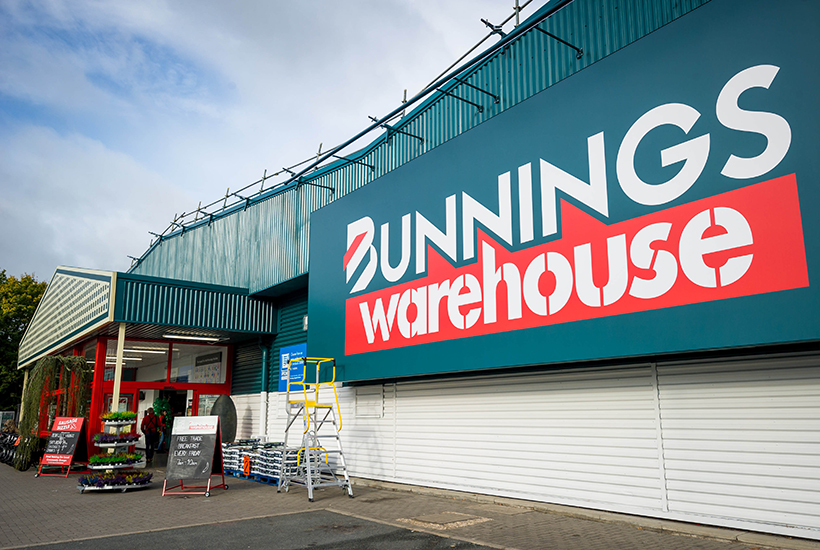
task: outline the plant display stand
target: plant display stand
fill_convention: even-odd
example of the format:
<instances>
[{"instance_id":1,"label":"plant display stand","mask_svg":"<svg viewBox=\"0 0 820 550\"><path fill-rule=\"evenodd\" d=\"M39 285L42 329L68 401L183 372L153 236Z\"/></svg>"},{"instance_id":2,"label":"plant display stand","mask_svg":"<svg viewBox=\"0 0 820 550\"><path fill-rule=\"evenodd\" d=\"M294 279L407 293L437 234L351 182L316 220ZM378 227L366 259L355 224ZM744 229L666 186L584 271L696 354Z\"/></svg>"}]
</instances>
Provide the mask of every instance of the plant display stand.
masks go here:
<instances>
[{"instance_id":1,"label":"plant display stand","mask_svg":"<svg viewBox=\"0 0 820 550\"><path fill-rule=\"evenodd\" d=\"M128 471L140 467L144 468L146 464L144 456L137 461L124 458L119 462L96 464L89 461L88 469L92 471L103 471L104 475L92 475L81 477L78 487L81 493L88 491L119 491L124 492L134 489L142 489L148 487L151 483L150 479L152 474L139 474ZM136 419L128 420L104 420L105 429L101 436L113 436L118 439L131 431L130 427L136 425ZM100 449L106 449L111 456L135 446L136 441L126 440L122 441L95 441L94 445Z\"/></svg>"}]
</instances>

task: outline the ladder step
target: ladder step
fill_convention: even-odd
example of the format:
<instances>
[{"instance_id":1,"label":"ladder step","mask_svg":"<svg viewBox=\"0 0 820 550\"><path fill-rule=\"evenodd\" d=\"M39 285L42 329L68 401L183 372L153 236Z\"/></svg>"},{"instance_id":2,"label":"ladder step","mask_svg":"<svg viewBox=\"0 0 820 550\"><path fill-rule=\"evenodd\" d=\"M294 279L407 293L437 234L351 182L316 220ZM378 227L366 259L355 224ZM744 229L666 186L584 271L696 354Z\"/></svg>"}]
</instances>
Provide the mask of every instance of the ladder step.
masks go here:
<instances>
[{"instance_id":1,"label":"ladder step","mask_svg":"<svg viewBox=\"0 0 820 550\"><path fill-rule=\"evenodd\" d=\"M286 491L290 485L302 485L307 487L309 499L313 499L313 488L334 486L344 488L352 498L352 486L349 479L340 434L341 419L337 401L330 403L319 401L319 386L323 384L333 387L335 396L335 386L333 382L319 384L319 364L333 360L317 359L317 384L307 386L308 392L288 393L286 400L287 424L285 428L285 439L281 453L273 463L259 466L270 468L282 468L282 473L278 487ZM288 433L300 439L288 443ZM333 428L323 428L326 423ZM335 361L333 376L335 381ZM301 438L301 444L297 443Z\"/></svg>"}]
</instances>

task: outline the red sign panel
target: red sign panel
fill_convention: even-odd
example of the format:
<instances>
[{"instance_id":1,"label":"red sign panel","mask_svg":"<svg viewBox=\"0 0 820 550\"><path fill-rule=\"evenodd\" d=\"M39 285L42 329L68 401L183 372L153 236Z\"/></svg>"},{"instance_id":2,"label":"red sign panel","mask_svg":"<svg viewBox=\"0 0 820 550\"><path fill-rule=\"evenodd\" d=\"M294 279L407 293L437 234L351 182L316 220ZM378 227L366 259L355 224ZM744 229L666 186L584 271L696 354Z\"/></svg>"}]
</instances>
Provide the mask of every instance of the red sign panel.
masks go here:
<instances>
[{"instance_id":1,"label":"red sign panel","mask_svg":"<svg viewBox=\"0 0 820 550\"><path fill-rule=\"evenodd\" d=\"M352 354L698 303L806 287L809 283L796 178L793 174L611 225L604 224L569 204L562 204L562 239L512 253L479 230L478 261L457 269L430 247L427 277L346 300L345 354Z\"/></svg>"}]
</instances>

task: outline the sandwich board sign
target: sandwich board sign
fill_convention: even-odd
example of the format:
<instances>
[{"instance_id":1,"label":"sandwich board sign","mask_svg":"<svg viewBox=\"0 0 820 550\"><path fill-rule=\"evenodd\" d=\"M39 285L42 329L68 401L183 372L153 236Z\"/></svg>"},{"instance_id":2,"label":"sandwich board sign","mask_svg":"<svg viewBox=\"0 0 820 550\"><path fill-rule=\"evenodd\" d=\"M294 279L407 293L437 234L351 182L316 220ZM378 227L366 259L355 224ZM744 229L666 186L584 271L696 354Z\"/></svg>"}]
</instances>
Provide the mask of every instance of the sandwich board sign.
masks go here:
<instances>
[{"instance_id":1,"label":"sandwich board sign","mask_svg":"<svg viewBox=\"0 0 820 550\"><path fill-rule=\"evenodd\" d=\"M203 494L208 498L211 489L221 487L227 490L224 480L219 416L175 417L172 429L165 479L163 486L163 496L167 494ZM211 475L222 475L222 484L211 485ZM193 485L185 481L207 480L206 485ZM179 481L178 485L168 486L169 481ZM204 489L204 491L191 491L191 489ZM176 492L170 492L174 489L180 489Z\"/></svg>"},{"instance_id":2,"label":"sandwich board sign","mask_svg":"<svg viewBox=\"0 0 820 550\"><path fill-rule=\"evenodd\" d=\"M88 458L87 446L84 427L84 417L57 417L53 423L51 433L38 469L37 475L67 477L70 471L73 462L86 462ZM53 474L43 473L43 466L60 466L61 474ZM61 473L63 468L67 468L65 473Z\"/></svg>"}]
</instances>

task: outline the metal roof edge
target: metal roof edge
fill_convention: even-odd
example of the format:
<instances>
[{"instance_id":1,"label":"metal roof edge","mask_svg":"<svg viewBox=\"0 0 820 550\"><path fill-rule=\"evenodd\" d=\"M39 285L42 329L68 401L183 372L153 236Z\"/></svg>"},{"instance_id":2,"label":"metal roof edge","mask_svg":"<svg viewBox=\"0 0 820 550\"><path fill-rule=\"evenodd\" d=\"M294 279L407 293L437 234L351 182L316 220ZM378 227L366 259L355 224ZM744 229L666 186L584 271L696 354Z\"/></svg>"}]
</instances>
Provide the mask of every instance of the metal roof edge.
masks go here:
<instances>
[{"instance_id":1,"label":"metal roof edge","mask_svg":"<svg viewBox=\"0 0 820 550\"><path fill-rule=\"evenodd\" d=\"M109 323L108 314L92 321L86 325L69 334L57 341L35 352L18 362L18 370L25 368L41 358L82 340L87 335L93 332L99 328Z\"/></svg>"},{"instance_id":2,"label":"metal roof edge","mask_svg":"<svg viewBox=\"0 0 820 550\"><path fill-rule=\"evenodd\" d=\"M250 295L253 297L259 297L276 298L289 293L302 289L306 289L309 275L309 273L307 272L295 276L289 279L259 290L255 291Z\"/></svg>"},{"instance_id":3,"label":"metal roof edge","mask_svg":"<svg viewBox=\"0 0 820 550\"><path fill-rule=\"evenodd\" d=\"M234 294L246 296L251 296L248 288L220 285L175 279L135 274L131 273L117 273L117 280L125 282L131 281L169 286L189 288L208 291L218 292L226 294Z\"/></svg>"},{"instance_id":4,"label":"metal roof edge","mask_svg":"<svg viewBox=\"0 0 820 550\"><path fill-rule=\"evenodd\" d=\"M302 176L301 181L292 181L272 187L269 191L255 197L248 198L245 203L238 203L218 213L211 214L195 222L161 237L148 248L134 265L129 268L128 273L132 272L163 240L182 236L186 232L209 224L213 221L226 217L286 192L297 189L306 182L310 182L352 163L348 160L340 159L315 170L312 174ZM499 42L509 43L529 30L528 23L534 19L547 17L575 0L561 0L558 4L552 5L548 3L540 8ZM394 128L403 128L419 117L435 103L442 99L442 94L436 94L434 90L429 92L429 96L423 100L395 124ZM348 159L361 160L386 141L388 135L384 133L353 153L346 155ZM464 72L463 78L467 78L489 62L504 50L498 50L492 55L480 60ZM440 87L449 90L458 86L462 83L451 79ZM498 42L482 50L477 57L481 58L490 50L498 48Z\"/></svg>"},{"instance_id":5,"label":"metal roof edge","mask_svg":"<svg viewBox=\"0 0 820 550\"><path fill-rule=\"evenodd\" d=\"M75 274L82 277L100 280L107 280L113 283L116 276L115 272L111 271L98 270L65 266L60 265L56 267L34 312L18 345L18 370L27 366L49 352L54 351L53 346L49 346L21 360L19 356L19 351L20 347L26 339L40 312L41 306L46 302L46 298L52 288L55 277L59 274L63 274L70 275ZM54 345L61 348L65 343L64 339ZM93 324L98 321L92 321Z\"/></svg>"}]
</instances>

